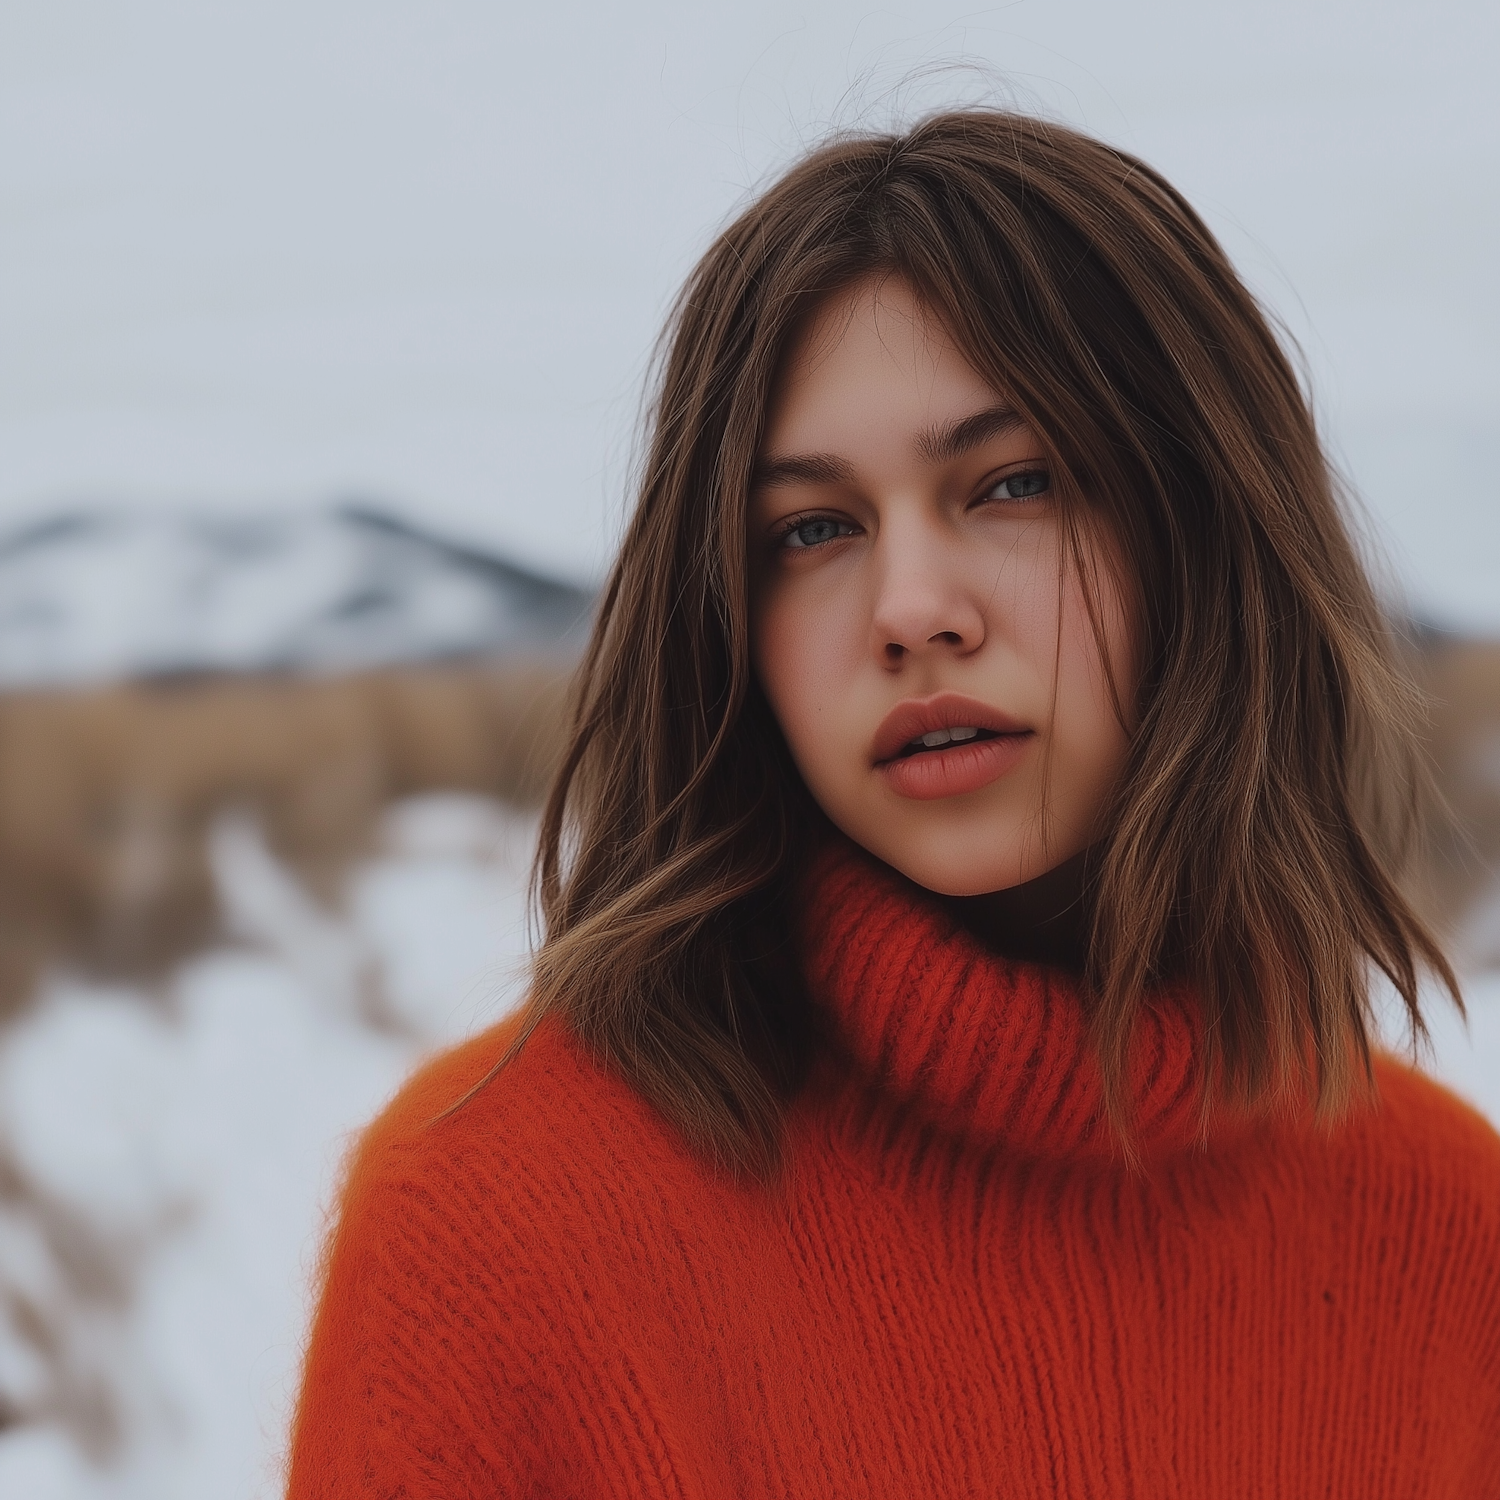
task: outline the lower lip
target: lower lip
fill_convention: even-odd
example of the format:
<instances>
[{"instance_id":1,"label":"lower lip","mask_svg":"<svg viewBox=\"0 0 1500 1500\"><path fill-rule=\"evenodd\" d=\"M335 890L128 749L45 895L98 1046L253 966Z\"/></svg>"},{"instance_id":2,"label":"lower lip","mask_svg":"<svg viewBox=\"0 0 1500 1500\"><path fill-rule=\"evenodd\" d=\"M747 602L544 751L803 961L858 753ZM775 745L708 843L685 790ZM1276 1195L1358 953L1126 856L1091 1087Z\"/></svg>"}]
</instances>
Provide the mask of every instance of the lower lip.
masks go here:
<instances>
[{"instance_id":1,"label":"lower lip","mask_svg":"<svg viewBox=\"0 0 1500 1500\"><path fill-rule=\"evenodd\" d=\"M878 767L897 795L916 800L932 800L961 795L981 789L1008 773L1019 761L1035 736L1030 732L967 742L888 761Z\"/></svg>"}]
</instances>

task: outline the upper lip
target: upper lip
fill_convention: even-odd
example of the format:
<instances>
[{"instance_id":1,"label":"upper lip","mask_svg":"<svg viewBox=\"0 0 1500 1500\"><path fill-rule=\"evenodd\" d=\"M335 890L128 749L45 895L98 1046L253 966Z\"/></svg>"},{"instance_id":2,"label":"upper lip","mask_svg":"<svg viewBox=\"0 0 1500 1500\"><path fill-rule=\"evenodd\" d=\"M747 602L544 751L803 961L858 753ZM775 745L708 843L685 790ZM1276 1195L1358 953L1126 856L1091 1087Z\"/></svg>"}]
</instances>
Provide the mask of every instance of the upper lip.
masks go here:
<instances>
[{"instance_id":1,"label":"upper lip","mask_svg":"<svg viewBox=\"0 0 1500 1500\"><path fill-rule=\"evenodd\" d=\"M994 708L961 694L942 692L923 699L908 699L896 705L882 721L876 732L873 749L876 764L892 760L908 745L928 732L956 727L971 727L1003 734L1028 733L1029 727Z\"/></svg>"}]
</instances>

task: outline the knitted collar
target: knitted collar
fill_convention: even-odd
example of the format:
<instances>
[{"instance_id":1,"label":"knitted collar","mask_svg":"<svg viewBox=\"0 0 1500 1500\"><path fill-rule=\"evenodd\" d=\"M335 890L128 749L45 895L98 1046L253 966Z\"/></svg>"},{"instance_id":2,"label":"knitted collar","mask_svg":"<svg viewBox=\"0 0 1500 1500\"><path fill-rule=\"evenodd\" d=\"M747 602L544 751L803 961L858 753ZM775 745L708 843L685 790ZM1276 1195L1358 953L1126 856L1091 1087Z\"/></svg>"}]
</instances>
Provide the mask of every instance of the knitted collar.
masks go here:
<instances>
[{"instance_id":1,"label":"knitted collar","mask_svg":"<svg viewBox=\"0 0 1500 1500\"><path fill-rule=\"evenodd\" d=\"M1105 1120L1103 1074L1093 1052L1077 982L1061 971L1002 958L985 948L922 890L841 839L818 853L810 869L802 912L804 965L813 997L828 1013L836 1037L859 1073L946 1131L1042 1157L1119 1157L1123 1148ZM1143 1008L1134 1040L1128 1083L1132 1147L1144 1157L1168 1155L1203 1139L1194 1018L1185 1001L1162 994Z\"/></svg>"}]
</instances>

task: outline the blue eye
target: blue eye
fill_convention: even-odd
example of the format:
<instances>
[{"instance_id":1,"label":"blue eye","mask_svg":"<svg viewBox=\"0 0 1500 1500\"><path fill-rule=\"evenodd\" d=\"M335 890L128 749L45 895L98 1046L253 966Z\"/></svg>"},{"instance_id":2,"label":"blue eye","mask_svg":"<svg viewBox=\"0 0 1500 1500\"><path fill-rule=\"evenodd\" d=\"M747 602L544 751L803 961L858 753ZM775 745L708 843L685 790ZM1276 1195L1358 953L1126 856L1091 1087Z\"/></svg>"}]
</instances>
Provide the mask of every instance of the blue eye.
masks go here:
<instances>
[{"instance_id":1,"label":"blue eye","mask_svg":"<svg viewBox=\"0 0 1500 1500\"><path fill-rule=\"evenodd\" d=\"M852 534L854 528L847 522L829 517L812 517L798 522L783 534L782 545L788 548L806 548L819 546L836 539Z\"/></svg>"},{"instance_id":2,"label":"blue eye","mask_svg":"<svg viewBox=\"0 0 1500 1500\"><path fill-rule=\"evenodd\" d=\"M1050 488L1050 475L1047 471L1038 469L1019 472L1008 476L992 487L986 498L1017 500L1034 498L1046 493Z\"/></svg>"}]
</instances>

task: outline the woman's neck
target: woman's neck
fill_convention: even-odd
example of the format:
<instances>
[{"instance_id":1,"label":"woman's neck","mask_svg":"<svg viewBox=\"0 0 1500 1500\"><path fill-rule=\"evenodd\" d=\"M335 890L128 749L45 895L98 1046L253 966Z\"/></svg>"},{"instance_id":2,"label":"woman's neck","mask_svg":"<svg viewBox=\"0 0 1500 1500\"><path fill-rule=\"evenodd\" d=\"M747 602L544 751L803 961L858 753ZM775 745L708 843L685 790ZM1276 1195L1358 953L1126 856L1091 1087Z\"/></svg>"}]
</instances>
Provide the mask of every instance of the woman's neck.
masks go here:
<instances>
[{"instance_id":1,"label":"woman's neck","mask_svg":"<svg viewBox=\"0 0 1500 1500\"><path fill-rule=\"evenodd\" d=\"M974 896L944 898L944 903L965 929L993 952L1017 960L1046 964L1078 975L1086 966L1090 919L1087 885L1088 849L1039 876L1013 888Z\"/></svg>"}]
</instances>

